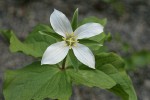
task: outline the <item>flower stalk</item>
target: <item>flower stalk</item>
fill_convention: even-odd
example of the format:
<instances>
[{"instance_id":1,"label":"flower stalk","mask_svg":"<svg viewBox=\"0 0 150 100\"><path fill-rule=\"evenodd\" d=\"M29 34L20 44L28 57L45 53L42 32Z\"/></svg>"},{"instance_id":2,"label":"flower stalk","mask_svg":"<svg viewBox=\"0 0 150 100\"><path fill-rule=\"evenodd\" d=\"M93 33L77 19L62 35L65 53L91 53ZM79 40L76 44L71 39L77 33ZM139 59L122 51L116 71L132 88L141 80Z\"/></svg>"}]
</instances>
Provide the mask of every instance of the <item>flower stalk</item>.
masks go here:
<instances>
[{"instance_id":1,"label":"flower stalk","mask_svg":"<svg viewBox=\"0 0 150 100\"><path fill-rule=\"evenodd\" d=\"M65 57L62 64L62 68L60 69L65 70L66 62L66 58L68 57Z\"/></svg>"}]
</instances>

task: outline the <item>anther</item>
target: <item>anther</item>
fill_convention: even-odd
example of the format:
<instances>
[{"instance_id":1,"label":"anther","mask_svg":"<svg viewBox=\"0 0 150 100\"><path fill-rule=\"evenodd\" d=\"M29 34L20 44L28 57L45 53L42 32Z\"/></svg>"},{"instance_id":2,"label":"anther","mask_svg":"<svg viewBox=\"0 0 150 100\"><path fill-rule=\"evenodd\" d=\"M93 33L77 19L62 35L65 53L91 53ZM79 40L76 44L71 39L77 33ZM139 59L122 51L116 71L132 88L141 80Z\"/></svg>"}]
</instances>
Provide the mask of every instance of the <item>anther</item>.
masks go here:
<instances>
[{"instance_id":1,"label":"anther","mask_svg":"<svg viewBox=\"0 0 150 100\"><path fill-rule=\"evenodd\" d=\"M75 37L74 33L69 33L71 34L66 33L66 37L62 39L65 41L67 46L69 46L70 50L72 47L72 46L76 46L76 43L80 41L77 41L76 39L76 35Z\"/></svg>"}]
</instances>

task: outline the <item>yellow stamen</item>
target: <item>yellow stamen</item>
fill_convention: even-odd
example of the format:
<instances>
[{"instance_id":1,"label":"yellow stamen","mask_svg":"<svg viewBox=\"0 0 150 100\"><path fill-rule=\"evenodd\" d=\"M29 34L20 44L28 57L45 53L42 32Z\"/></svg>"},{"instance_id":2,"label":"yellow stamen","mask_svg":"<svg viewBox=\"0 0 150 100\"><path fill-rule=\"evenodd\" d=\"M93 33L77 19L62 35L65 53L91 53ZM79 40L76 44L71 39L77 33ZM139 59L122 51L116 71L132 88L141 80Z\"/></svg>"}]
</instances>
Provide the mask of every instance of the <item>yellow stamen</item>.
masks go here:
<instances>
[{"instance_id":1,"label":"yellow stamen","mask_svg":"<svg viewBox=\"0 0 150 100\"><path fill-rule=\"evenodd\" d=\"M66 33L66 37L62 39L66 42L67 47L68 45L70 49L74 46L76 46L76 43L80 41L77 41L76 36L75 37L74 33L69 33L71 34Z\"/></svg>"}]
</instances>

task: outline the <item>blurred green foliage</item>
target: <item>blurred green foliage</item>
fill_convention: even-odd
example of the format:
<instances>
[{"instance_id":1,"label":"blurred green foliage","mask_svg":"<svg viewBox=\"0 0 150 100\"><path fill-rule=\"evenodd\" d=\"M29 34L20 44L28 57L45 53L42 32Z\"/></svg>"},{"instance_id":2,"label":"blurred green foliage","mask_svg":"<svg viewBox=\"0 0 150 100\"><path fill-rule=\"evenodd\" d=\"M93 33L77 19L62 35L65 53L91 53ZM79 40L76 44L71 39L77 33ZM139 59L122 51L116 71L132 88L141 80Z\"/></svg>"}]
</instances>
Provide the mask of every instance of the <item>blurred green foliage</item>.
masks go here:
<instances>
[{"instance_id":1,"label":"blurred green foliage","mask_svg":"<svg viewBox=\"0 0 150 100\"><path fill-rule=\"evenodd\" d=\"M109 5L120 15L122 15L125 11L126 10L125 7L124 3L122 1L118 0L101 0L104 2Z\"/></svg>"},{"instance_id":2,"label":"blurred green foliage","mask_svg":"<svg viewBox=\"0 0 150 100\"><path fill-rule=\"evenodd\" d=\"M150 51L148 50L143 49L141 50L136 50L135 47L134 49L130 43L127 42L129 41L124 41L121 39L121 35L118 33L116 33L114 37L114 41L115 41L120 44L121 44L120 51L122 52L122 56L124 59L126 63L126 69L129 70L137 70L135 69L140 68L148 66L150 63Z\"/></svg>"},{"instance_id":3,"label":"blurred green foliage","mask_svg":"<svg viewBox=\"0 0 150 100\"><path fill-rule=\"evenodd\" d=\"M144 50L139 51L135 52L128 57L124 57L126 62L126 66L127 64L126 68L130 70L131 69L135 70L137 68L143 67L149 65L150 63L150 51Z\"/></svg>"}]
</instances>

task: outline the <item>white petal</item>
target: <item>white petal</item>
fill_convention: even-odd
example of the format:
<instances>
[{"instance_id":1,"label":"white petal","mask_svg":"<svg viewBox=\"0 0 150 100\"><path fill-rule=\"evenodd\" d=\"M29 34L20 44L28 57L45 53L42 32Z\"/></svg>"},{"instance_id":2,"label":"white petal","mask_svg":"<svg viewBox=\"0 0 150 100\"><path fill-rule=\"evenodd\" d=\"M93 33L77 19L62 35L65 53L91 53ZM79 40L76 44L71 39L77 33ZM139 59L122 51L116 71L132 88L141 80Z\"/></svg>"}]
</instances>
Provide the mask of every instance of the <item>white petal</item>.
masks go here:
<instances>
[{"instance_id":1,"label":"white petal","mask_svg":"<svg viewBox=\"0 0 150 100\"><path fill-rule=\"evenodd\" d=\"M55 32L64 37L65 37L65 34L68 33L73 33L71 25L67 17L61 12L57 10L53 10L55 11L51 14L50 18L50 22Z\"/></svg>"},{"instance_id":2,"label":"white petal","mask_svg":"<svg viewBox=\"0 0 150 100\"><path fill-rule=\"evenodd\" d=\"M48 47L44 53L41 61L41 65L44 64L55 64L63 60L66 56L69 50L69 47L65 46L65 42L63 40L62 42L58 42L53 44Z\"/></svg>"},{"instance_id":3,"label":"white petal","mask_svg":"<svg viewBox=\"0 0 150 100\"><path fill-rule=\"evenodd\" d=\"M73 51L78 60L84 64L90 67L91 68L95 69L95 58L93 54L89 48L81 44L77 43L77 46L75 47L73 47Z\"/></svg>"},{"instance_id":4,"label":"white petal","mask_svg":"<svg viewBox=\"0 0 150 100\"><path fill-rule=\"evenodd\" d=\"M85 24L77 28L74 33L77 37L77 39L88 38L99 34L103 32L103 26L97 23L88 23L86 24Z\"/></svg>"}]
</instances>

